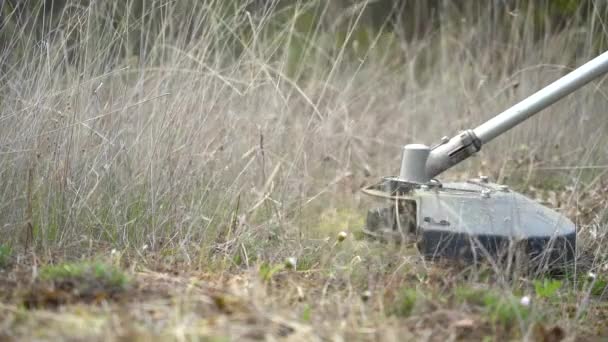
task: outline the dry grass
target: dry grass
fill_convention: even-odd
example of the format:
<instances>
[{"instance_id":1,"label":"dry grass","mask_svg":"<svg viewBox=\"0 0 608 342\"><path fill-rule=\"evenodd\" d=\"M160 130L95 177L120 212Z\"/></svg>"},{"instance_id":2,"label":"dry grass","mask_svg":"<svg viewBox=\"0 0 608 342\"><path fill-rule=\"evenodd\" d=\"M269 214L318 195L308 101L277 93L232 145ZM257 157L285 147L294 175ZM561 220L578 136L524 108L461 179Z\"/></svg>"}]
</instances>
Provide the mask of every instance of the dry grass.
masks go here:
<instances>
[{"instance_id":1,"label":"dry grass","mask_svg":"<svg viewBox=\"0 0 608 342\"><path fill-rule=\"evenodd\" d=\"M444 18L441 27L419 40L406 40L387 32L361 35L362 5L336 15L328 5L320 24L306 26L309 4L287 9L270 4L266 11L248 11L247 3L225 13L220 1L170 3L151 1L144 19L128 15L113 25L111 19L121 13L120 2L97 2L87 7L71 6L60 20L60 29L42 34L42 41L24 27L12 26L0 73L0 241L10 253L0 250L0 294L0 336L10 339L125 339L226 340L286 338L296 340L373 340L518 339L527 335L591 340L607 335L607 294L597 289L608 277L606 248L606 88L600 80L485 147L480 156L443 176L457 178L486 174L561 208L578 224L584 265L574 277L562 279L559 290L543 298L531 278L511 279L488 269L428 263L409 245L394 246L357 238L368 203L357 191L362 185L398 171L401 145L410 142L432 143L440 137L478 124L598 53L598 40L592 33L605 32L604 16L597 13L581 32L575 22L568 30L532 37L526 12L504 13L504 28L485 18ZM123 269L132 282L118 294L85 300L70 287L54 286L49 293L38 275L45 265L94 259ZM58 307L40 298L28 309L25 299L40 292L66 299ZM532 305L522 307L520 297L531 296ZM343 243L336 240L339 231L349 232ZM295 257L295 270L284 263ZM589 282L588 271L598 276Z\"/></svg>"}]
</instances>

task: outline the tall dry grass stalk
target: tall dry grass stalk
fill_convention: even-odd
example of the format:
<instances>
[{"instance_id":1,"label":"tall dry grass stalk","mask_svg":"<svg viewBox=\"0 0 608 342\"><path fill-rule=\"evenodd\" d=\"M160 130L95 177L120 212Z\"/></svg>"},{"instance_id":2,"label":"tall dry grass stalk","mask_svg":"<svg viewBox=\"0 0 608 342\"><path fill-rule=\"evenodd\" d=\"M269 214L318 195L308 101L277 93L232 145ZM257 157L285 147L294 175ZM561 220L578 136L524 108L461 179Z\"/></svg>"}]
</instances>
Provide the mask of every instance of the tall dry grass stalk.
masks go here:
<instances>
[{"instance_id":1,"label":"tall dry grass stalk","mask_svg":"<svg viewBox=\"0 0 608 342\"><path fill-rule=\"evenodd\" d=\"M273 0L253 11L253 1L234 4L221 1L158 1L144 1L138 13L122 1L94 2L84 6L71 2L37 33L23 25L6 26L0 92L0 241L15 245L24 228L35 248L60 248L73 252L92 241L122 248L147 245L154 250L168 249L188 259L195 255L237 255L279 257L302 246L302 238L315 237L315 220L323 209L358 205L357 187L380 176L397 173L401 145L410 142L432 143L440 137L480 123L600 52L598 32L606 32L604 16L597 12L588 23L573 22L564 31L536 35L528 7L515 12L450 14L446 9L438 29L417 33L420 39L407 39L383 25L380 30L364 29L366 0L337 13L330 3L299 2L286 8ZM602 79L485 147L480 157L457 168L453 176L486 172L503 179L508 176L513 161L524 160L533 174L542 168L606 165L606 88ZM589 170L574 168L562 173L577 191L586 190L582 184L605 174L605 168Z\"/></svg>"}]
</instances>

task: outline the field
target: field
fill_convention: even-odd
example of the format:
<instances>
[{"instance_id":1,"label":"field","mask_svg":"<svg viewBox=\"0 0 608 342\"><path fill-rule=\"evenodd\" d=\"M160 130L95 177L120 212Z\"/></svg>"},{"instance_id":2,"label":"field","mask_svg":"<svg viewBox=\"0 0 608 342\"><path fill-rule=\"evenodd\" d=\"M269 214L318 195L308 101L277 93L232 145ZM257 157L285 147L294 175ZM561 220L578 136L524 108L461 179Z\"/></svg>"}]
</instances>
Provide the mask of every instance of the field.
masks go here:
<instances>
[{"instance_id":1,"label":"field","mask_svg":"<svg viewBox=\"0 0 608 342\"><path fill-rule=\"evenodd\" d=\"M31 17L0 1L0 340L278 340L495 341L527 339L531 341L599 341L608 339L608 128L605 78L599 79L486 146L474 157L439 177L460 180L486 175L562 212L578 225L577 261L570 274L524 273L516 276L495 265L426 260L412 243L381 242L362 236L366 212L376 204L358 190L400 170L401 146L413 142L432 144L463 129L472 128L607 49L608 11L595 3L573 12L570 19L557 28L540 19L532 2L512 0L507 7L458 8L446 2L433 18L435 24L401 31L385 22L370 25L369 1L357 1L338 9L337 2L183 1L68 2L62 9L34 6L28 13L53 13Z\"/></svg>"}]
</instances>

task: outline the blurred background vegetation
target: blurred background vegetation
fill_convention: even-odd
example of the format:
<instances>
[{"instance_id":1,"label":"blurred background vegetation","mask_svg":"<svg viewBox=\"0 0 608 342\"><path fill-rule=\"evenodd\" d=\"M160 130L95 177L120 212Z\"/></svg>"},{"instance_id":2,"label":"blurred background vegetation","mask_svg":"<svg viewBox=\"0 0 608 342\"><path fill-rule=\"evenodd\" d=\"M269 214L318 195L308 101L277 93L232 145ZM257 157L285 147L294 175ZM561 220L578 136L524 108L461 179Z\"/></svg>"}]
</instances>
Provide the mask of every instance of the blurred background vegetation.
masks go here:
<instances>
[{"instance_id":1,"label":"blurred background vegetation","mask_svg":"<svg viewBox=\"0 0 608 342\"><path fill-rule=\"evenodd\" d=\"M427 38L431 33L443 30L457 30L475 25L481 21L493 23L477 36L480 46L487 45L488 40L505 44L512 43L514 36L520 36L522 42L538 41L549 35L565 30L581 32L579 42L573 41L573 48L589 47L588 37L598 37L592 44L598 52L606 47L605 23L591 23L599 18L608 18L608 4L602 1L584 0L484 0L462 1L438 0L334 0L330 1L308 0L228 0L219 2L214 0L149 1L145 0L102 1L80 0L0 0L0 61L3 66L21 60L33 41L39 45L59 38L66 41L65 56L76 64L81 57L76 50L82 45L83 24L88 32L112 32L121 44L112 44L116 57L148 56L161 35L165 39L187 27L188 36L180 35L180 39L191 41L201 37L204 24L191 19L193 10L214 3L207 9L215 11L214 16L204 17L201 21L216 20L227 23L248 22L252 25L227 26L225 36L219 37L224 47L231 45L236 59L246 50L242 46L253 39L255 26L263 27L255 18L264 21L262 35L280 36L277 31L284 29L286 23L292 21L293 34L285 42L290 54L292 75L297 64L307 57L307 43L320 44L319 36L323 35L326 42L340 48L346 43L355 55L367 53L371 43L397 49L400 42ZM524 24L513 25L514 19ZM11 39L19 35L19 40Z\"/></svg>"}]
</instances>

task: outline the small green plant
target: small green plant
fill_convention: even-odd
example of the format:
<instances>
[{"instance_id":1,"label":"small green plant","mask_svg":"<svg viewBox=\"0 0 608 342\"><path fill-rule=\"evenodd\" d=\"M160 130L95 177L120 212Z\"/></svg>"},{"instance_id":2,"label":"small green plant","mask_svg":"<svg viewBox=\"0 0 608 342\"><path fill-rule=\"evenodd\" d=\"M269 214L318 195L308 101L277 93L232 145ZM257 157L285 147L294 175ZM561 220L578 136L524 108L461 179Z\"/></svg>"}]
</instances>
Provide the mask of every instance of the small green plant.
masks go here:
<instances>
[{"instance_id":1,"label":"small green plant","mask_svg":"<svg viewBox=\"0 0 608 342\"><path fill-rule=\"evenodd\" d=\"M487 314L492 322L508 326L519 319L525 320L529 315L529 311L528 307L522 306L519 302L509 299L509 297L493 292L487 292L483 297L484 304Z\"/></svg>"},{"instance_id":2,"label":"small green plant","mask_svg":"<svg viewBox=\"0 0 608 342\"><path fill-rule=\"evenodd\" d=\"M310 305L308 304L306 304L302 312L301 317L302 321L309 323L311 321L312 315L312 309Z\"/></svg>"},{"instance_id":3,"label":"small green plant","mask_svg":"<svg viewBox=\"0 0 608 342\"><path fill-rule=\"evenodd\" d=\"M478 289L464 285L456 288L454 292L454 297L457 302L470 304L480 306L492 322L506 325L510 325L519 318L526 319L529 314L529 308L516 300L510 300L509 297L487 289Z\"/></svg>"},{"instance_id":4,"label":"small green plant","mask_svg":"<svg viewBox=\"0 0 608 342\"><path fill-rule=\"evenodd\" d=\"M455 288L454 292L454 296L457 302L462 303L466 302L466 303L478 305L484 305L484 296L487 291L483 289L477 289L470 286L463 285Z\"/></svg>"},{"instance_id":5,"label":"small green plant","mask_svg":"<svg viewBox=\"0 0 608 342\"><path fill-rule=\"evenodd\" d=\"M81 301L98 303L110 299L116 299L128 289L129 279L123 271L114 266L100 262L82 261L43 266L40 270L39 278L25 294L23 303L28 308L44 306L54 306Z\"/></svg>"},{"instance_id":6,"label":"small green plant","mask_svg":"<svg viewBox=\"0 0 608 342\"><path fill-rule=\"evenodd\" d=\"M601 296L606 292L608 292L608 279L598 276L592 284L591 289L591 294L595 296Z\"/></svg>"},{"instance_id":7,"label":"small green plant","mask_svg":"<svg viewBox=\"0 0 608 342\"><path fill-rule=\"evenodd\" d=\"M410 315L413 311L417 304L421 299L421 295L416 289L408 288L404 288L398 296L394 307L393 312L395 315L405 317Z\"/></svg>"},{"instance_id":8,"label":"small green plant","mask_svg":"<svg viewBox=\"0 0 608 342\"><path fill-rule=\"evenodd\" d=\"M260 265L259 270L259 274L261 279L265 282L269 282L276 273L284 269L285 265L281 264L271 265L268 263L264 263Z\"/></svg>"},{"instance_id":9,"label":"small green plant","mask_svg":"<svg viewBox=\"0 0 608 342\"><path fill-rule=\"evenodd\" d=\"M558 291L562 287L562 282L558 280L550 279L546 278L542 280L534 280L534 286L536 295L540 298L551 299L556 296Z\"/></svg>"},{"instance_id":10,"label":"small green plant","mask_svg":"<svg viewBox=\"0 0 608 342\"><path fill-rule=\"evenodd\" d=\"M0 245L0 268L6 268L9 264L12 253L12 249L9 246L5 245Z\"/></svg>"},{"instance_id":11,"label":"small green plant","mask_svg":"<svg viewBox=\"0 0 608 342\"><path fill-rule=\"evenodd\" d=\"M80 289L101 288L113 291L126 288L129 279L123 271L114 266L99 262L75 262L73 263L66 263L55 265L44 266L40 271L40 279L47 282L51 282L60 286L70 284L70 287L75 287Z\"/></svg>"},{"instance_id":12,"label":"small green plant","mask_svg":"<svg viewBox=\"0 0 608 342\"><path fill-rule=\"evenodd\" d=\"M313 254L311 253L301 254L297 261L297 270L300 271L305 271L310 270L314 267L317 262L318 264L319 255Z\"/></svg>"}]
</instances>

